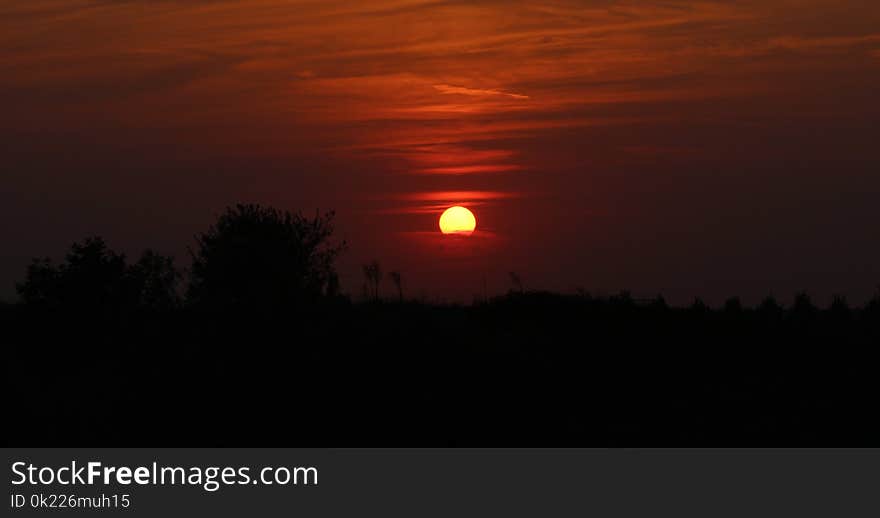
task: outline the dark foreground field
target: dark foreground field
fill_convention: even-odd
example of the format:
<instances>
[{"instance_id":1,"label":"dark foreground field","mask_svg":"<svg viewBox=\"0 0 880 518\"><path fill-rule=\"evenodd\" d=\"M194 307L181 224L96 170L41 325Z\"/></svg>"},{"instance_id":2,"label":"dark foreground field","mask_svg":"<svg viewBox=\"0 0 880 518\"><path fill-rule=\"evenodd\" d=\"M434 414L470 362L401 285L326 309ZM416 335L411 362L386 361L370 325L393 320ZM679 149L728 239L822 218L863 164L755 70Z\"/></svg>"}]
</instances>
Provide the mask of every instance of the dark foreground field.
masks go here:
<instances>
[{"instance_id":1,"label":"dark foreground field","mask_svg":"<svg viewBox=\"0 0 880 518\"><path fill-rule=\"evenodd\" d=\"M521 292L467 307L387 303L353 304L342 298L306 309L257 314L179 310L160 312L50 310L23 306L0 307L6 372L3 441L6 445L282 446L879 446L880 426L876 416L880 379L876 376L880 327L880 303L854 310L841 303L821 311L806 303L784 309L772 304L750 309L731 304L724 309L671 309L660 303L637 303L623 296L608 299Z\"/></svg>"}]
</instances>

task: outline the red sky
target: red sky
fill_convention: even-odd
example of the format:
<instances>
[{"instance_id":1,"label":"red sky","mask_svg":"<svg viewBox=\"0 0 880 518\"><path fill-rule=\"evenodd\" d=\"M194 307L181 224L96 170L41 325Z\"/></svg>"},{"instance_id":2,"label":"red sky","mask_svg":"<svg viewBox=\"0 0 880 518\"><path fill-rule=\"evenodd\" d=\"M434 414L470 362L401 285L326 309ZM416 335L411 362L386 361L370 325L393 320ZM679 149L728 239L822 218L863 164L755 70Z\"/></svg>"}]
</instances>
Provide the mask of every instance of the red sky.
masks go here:
<instances>
[{"instance_id":1,"label":"red sky","mask_svg":"<svg viewBox=\"0 0 880 518\"><path fill-rule=\"evenodd\" d=\"M821 302L837 292L861 303L880 283L880 156L880 4L876 0L551 2L410 0L352 1L155 1L1 0L0 15L0 139L3 143L0 200L0 296L9 298L31 255L59 256L71 242L94 232L130 254L151 245L187 264L186 247L226 204L255 201L293 210L336 209L339 235L351 244L341 264L345 289L360 293L360 264L376 257L387 270L400 269L410 294L465 301L486 289L496 293L508 289L507 271L517 271L528 288L657 294L683 304L698 295L715 302L735 293L750 301L771 292L784 299L805 288ZM438 214L455 202L475 212L479 229L469 240L444 239L437 230Z\"/></svg>"}]
</instances>

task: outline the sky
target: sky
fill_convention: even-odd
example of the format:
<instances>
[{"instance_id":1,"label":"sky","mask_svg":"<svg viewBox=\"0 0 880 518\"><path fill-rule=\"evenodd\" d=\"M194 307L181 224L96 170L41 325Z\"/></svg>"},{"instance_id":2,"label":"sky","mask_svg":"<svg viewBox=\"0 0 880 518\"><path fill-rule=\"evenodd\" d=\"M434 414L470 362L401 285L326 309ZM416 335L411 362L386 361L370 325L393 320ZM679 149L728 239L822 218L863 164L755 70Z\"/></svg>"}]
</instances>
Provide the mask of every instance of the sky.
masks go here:
<instances>
[{"instance_id":1,"label":"sky","mask_svg":"<svg viewBox=\"0 0 880 518\"><path fill-rule=\"evenodd\" d=\"M860 304L880 287L880 4L875 0L646 1L376 0L253 1L0 0L0 297L11 301L31 256L61 257L71 243L95 233L131 256L147 246L176 257L177 266L186 267L193 240L227 205L251 201L294 211L336 210L337 235L349 245L339 264L344 290L359 296L363 282L360 265L372 259L402 274L406 296L464 302L510 289L509 272L516 272L526 288L611 294L626 289L641 298L661 293L671 302L687 304L697 296L716 304L734 294L751 303L770 293L785 301L804 289L822 304L838 293ZM470 237L440 235L437 223L441 210L458 203L475 213L478 230Z\"/></svg>"}]
</instances>

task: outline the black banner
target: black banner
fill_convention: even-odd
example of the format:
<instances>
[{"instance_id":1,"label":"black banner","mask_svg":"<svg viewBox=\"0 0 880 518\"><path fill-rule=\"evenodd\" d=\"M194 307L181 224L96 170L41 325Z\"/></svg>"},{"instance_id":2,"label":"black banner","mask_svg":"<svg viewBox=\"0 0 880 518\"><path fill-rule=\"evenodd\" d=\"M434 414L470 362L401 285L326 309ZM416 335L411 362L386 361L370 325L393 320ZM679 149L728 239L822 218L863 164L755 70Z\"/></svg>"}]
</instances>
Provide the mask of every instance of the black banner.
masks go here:
<instances>
[{"instance_id":1,"label":"black banner","mask_svg":"<svg viewBox=\"0 0 880 518\"><path fill-rule=\"evenodd\" d=\"M7 499L5 516L286 516L479 517L494 516L879 516L880 450L611 450L523 449L7 449L3 451Z\"/></svg>"}]
</instances>

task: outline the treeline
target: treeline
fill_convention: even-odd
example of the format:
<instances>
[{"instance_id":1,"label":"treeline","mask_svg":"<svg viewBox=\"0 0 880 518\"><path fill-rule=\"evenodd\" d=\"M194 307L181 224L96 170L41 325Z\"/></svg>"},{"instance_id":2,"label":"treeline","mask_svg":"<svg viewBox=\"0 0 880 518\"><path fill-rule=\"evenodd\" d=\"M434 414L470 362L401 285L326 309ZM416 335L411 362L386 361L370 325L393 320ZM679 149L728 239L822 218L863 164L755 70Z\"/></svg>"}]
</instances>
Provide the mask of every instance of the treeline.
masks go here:
<instances>
[{"instance_id":1,"label":"treeline","mask_svg":"<svg viewBox=\"0 0 880 518\"><path fill-rule=\"evenodd\" d=\"M110 308L116 311L133 310L167 311L186 307L218 310L265 311L306 306L343 297L334 262L347 245L333 240L333 212L311 218L258 205L238 205L227 209L207 231L197 235L194 249L190 250L191 267L184 269L176 266L173 258L146 248L134 263L109 247L101 237L93 236L73 244L61 262L56 265L50 258L35 258L28 267L23 281L15 285L20 303L33 307L90 310ZM753 310L768 317L789 314L808 319L820 310L805 292L797 295L792 306L786 309L771 295L754 308L745 308L738 297L729 298L720 310L726 313ZM393 295L389 300L404 302L404 277L398 270L384 273L379 262L374 260L363 265L363 301L380 301L380 286L390 281ZM626 290L615 296L594 298L616 306L639 305L668 310L662 295L650 300L635 300ZM844 297L836 295L827 311L840 317L859 310L850 307ZM515 272L510 272L511 288L509 295L525 294L522 281ZM696 313L713 311L698 298L689 309ZM863 309L869 313L876 310L880 300L879 292ZM585 301L595 300L589 293L581 292L576 296ZM491 302L481 298L476 303Z\"/></svg>"},{"instance_id":2,"label":"treeline","mask_svg":"<svg viewBox=\"0 0 880 518\"><path fill-rule=\"evenodd\" d=\"M173 258L161 255L150 249L145 250L136 262L130 263L125 256L109 248L101 237L90 237L73 245L61 263L56 265L48 258L34 259L27 269L25 279L16 286L21 303L34 307L80 310L110 309L114 311L135 310L167 311L184 307L253 311L270 310L316 303L323 298L338 296L339 285L333 262L345 244L331 242L333 213L307 218L302 215L255 205L239 205L227 209L207 231L196 236L196 246L191 251L191 265L185 290L180 286L185 273L174 265Z\"/></svg>"},{"instance_id":3,"label":"treeline","mask_svg":"<svg viewBox=\"0 0 880 518\"><path fill-rule=\"evenodd\" d=\"M169 258L148 251L131 262L95 237L73 246L62 262L35 261L19 287L22 302L0 309L6 364L7 421L2 438L5 445L246 446L877 446L880 428L874 409L880 390L876 369L880 342L880 296L855 309L840 298L820 309L802 294L787 308L770 298L755 307L743 307L736 298L716 310L698 302L683 308L669 307L661 297L643 302L625 293L609 297L528 292L515 283L510 293L466 306L427 304L406 300L397 279L383 275L377 263L364 268L369 302L356 304L341 294L333 264L344 245L332 240L332 213L311 218L251 205L231 208L195 242L187 283ZM391 301L377 301L377 283L390 279L397 290Z\"/></svg>"}]
</instances>

